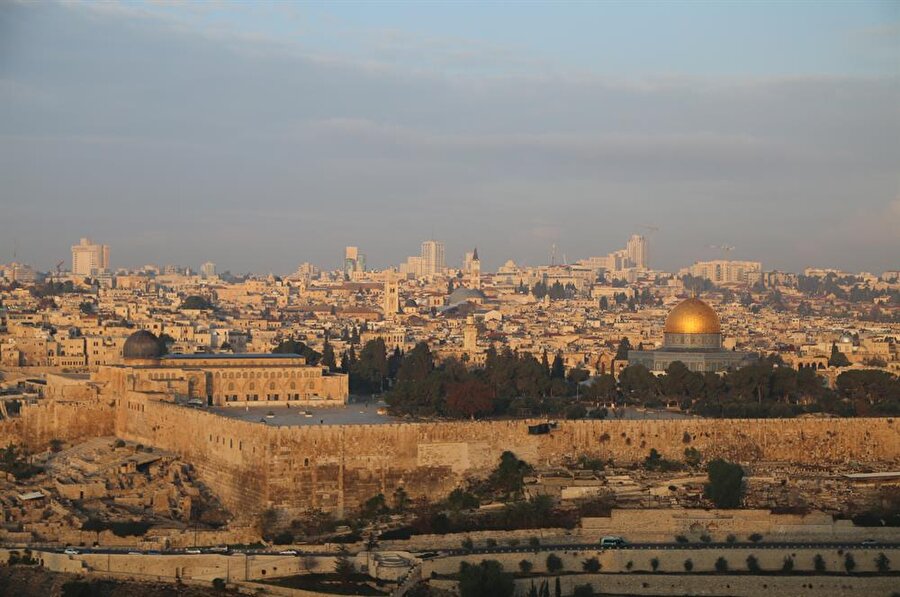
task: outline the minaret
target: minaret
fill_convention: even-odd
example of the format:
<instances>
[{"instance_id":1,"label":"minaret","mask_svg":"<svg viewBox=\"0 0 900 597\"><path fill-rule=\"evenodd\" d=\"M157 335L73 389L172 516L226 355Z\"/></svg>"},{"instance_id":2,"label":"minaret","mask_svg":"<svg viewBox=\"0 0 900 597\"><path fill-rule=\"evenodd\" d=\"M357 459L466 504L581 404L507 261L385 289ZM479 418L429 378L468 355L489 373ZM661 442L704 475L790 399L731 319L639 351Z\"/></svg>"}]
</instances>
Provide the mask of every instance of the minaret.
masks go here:
<instances>
[{"instance_id":1,"label":"minaret","mask_svg":"<svg viewBox=\"0 0 900 597\"><path fill-rule=\"evenodd\" d=\"M393 274L393 272L389 272L385 278L384 286L383 309L383 315L385 320L395 318L399 311L399 283Z\"/></svg>"},{"instance_id":2,"label":"minaret","mask_svg":"<svg viewBox=\"0 0 900 597\"><path fill-rule=\"evenodd\" d=\"M481 289L480 265L480 261L478 256L477 247L473 251L470 274L470 284L473 289Z\"/></svg>"},{"instance_id":3,"label":"minaret","mask_svg":"<svg viewBox=\"0 0 900 597\"><path fill-rule=\"evenodd\" d=\"M470 314L467 318L464 330L464 334L463 351L473 357L477 350L477 329L475 322L474 315Z\"/></svg>"}]
</instances>

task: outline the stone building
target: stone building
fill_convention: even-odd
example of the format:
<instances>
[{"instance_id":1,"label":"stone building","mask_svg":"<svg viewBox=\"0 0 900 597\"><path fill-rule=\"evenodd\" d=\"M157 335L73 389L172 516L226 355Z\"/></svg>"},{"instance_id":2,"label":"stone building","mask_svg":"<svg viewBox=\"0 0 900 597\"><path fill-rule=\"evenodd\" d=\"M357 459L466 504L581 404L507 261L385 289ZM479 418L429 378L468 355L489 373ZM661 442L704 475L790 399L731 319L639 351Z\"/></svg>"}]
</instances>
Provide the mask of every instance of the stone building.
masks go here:
<instances>
[{"instance_id":1,"label":"stone building","mask_svg":"<svg viewBox=\"0 0 900 597\"><path fill-rule=\"evenodd\" d=\"M349 395L347 375L326 372L324 368L307 364L305 358L296 354L245 353L241 354L165 354L164 346L154 334L142 330L130 335L123 348L123 365L101 367L95 376L98 380L107 382L121 394L127 391L158 393L177 399L198 399L209 405L222 406L250 406L277 403L290 403L323 405L344 405Z\"/></svg>"},{"instance_id":2,"label":"stone building","mask_svg":"<svg viewBox=\"0 0 900 597\"><path fill-rule=\"evenodd\" d=\"M758 355L754 353L723 349L722 334L719 319L714 310L702 300L692 297L679 303L669 314L665 322L663 347L657 350L646 351L636 350L629 351L627 363L644 365L649 371L663 372L675 361L682 361L691 371L704 372L718 372L743 366L754 361Z\"/></svg>"}]
</instances>

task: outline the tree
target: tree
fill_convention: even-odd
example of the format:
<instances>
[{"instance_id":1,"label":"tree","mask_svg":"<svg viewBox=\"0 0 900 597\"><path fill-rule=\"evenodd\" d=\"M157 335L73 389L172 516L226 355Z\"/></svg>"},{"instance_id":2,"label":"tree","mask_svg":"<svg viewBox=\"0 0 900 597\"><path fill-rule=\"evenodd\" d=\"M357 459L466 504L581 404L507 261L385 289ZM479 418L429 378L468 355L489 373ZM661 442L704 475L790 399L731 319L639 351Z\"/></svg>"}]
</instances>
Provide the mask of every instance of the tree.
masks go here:
<instances>
[{"instance_id":1,"label":"tree","mask_svg":"<svg viewBox=\"0 0 900 597\"><path fill-rule=\"evenodd\" d=\"M875 557L875 562L877 570L881 573L886 573L890 571L890 561L888 557L884 553L880 553L876 559Z\"/></svg>"},{"instance_id":2,"label":"tree","mask_svg":"<svg viewBox=\"0 0 900 597\"><path fill-rule=\"evenodd\" d=\"M593 557L582 561L582 567L584 572L591 573L596 573L600 571L601 565L597 557Z\"/></svg>"},{"instance_id":3,"label":"tree","mask_svg":"<svg viewBox=\"0 0 900 597\"><path fill-rule=\"evenodd\" d=\"M573 590L573 597L593 597L594 593L592 585L588 583L589 584L576 585Z\"/></svg>"},{"instance_id":4,"label":"tree","mask_svg":"<svg viewBox=\"0 0 900 597\"><path fill-rule=\"evenodd\" d=\"M660 564L660 560L655 557L650 560L651 567L654 572L658 570Z\"/></svg>"},{"instance_id":5,"label":"tree","mask_svg":"<svg viewBox=\"0 0 900 597\"><path fill-rule=\"evenodd\" d=\"M709 480L705 487L705 495L719 508L736 508L740 506L742 494L742 487L744 472L740 465L728 462L721 459L717 459L710 462L707 467Z\"/></svg>"},{"instance_id":6,"label":"tree","mask_svg":"<svg viewBox=\"0 0 900 597\"><path fill-rule=\"evenodd\" d=\"M855 559L851 553L847 552L844 558L844 567L848 574L853 572L856 568L856 564Z\"/></svg>"},{"instance_id":7,"label":"tree","mask_svg":"<svg viewBox=\"0 0 900 597\"><path fill-rule=\"evenodd\" d=\"M526 575L531 573L533 568L533 564L530 560L522 559L518 565L521 573Z\"/></svg>"},{"instance_id":8,"label":"tree","mask_svg":"<svg viewBox=\"0 0 900 597\"><path fill-rule=\"evenodd\" d=\"M501 455L497 469L492 473L491 478L495 487L508 494L516 494L520 493L523 487L523 483L524 475L532 470L532 467L525 462L517 458L513 452L505 451Z\"/></svg>"},{"instance_id":9,"label":"tree","mask_svg":"<svg viewBox=\"0 0 900 597\"><path fill-rule=\"evenodd\" d=\"M378 516L385 514L389 511L385 497L381 492L366 501L363 505L361 512L361 517L368 519L376 518Z\"/></svg>"},{"instance_id":10,"label":"tree","mask_svg":"<svg viewBox=\"0 0 900 597\"><path fill-rule=\"evenodd\" d=\"M822 573L826 571L826 563L824 559L820 554L816 554L814 558L814 568L816 572Z\"/></svg>"},{"instance_id":11,"label":"tree","mask_svg":"<svg viewBox=\"0 0 900 597\"><path fill-rule=\"evenodd\" d=\"M200 296L193 295L186 298L181 305L181 309L190 310L208 310L213 308L213 306L207 298Z\"/></svg>"},{"instance_id":12,"label":"tree","mask_svg":"<svg viewBox=\"0 0 900 597\"><path fill-rule=\"evenodd\" d=\"M700 452L696 448L691 447L684 449L684 459L686 464L691 467L694 468L698 467L701 463L702 457Z\"/></svg>"},{"instance_id":13,"label":"tree","mask_svg":"<svg viewBox=\"0 0 900 597\"><path fill-rule=\"evenodd\" d=\"M565 379L565 369L561 351L557 353L554 358L551 368L551 379Z\"/></svg>"},{"instance_id":14,"label":"tree","mask_svg":"<svg viewBox=\"0 0 900 597\"><path fill-rule=\"evenodd\" d=\"M761 568L759 564L758 560L755 556L751 554L746 559L746 563L748 571L752 573L757 574L761 572Z\"/></svg>"},{"instance_id":15,"label":"tree","mask_svg":"<svg viewBox=\"0 0 900 597\"><path fill-rule=\"evenodd\" d=\"M850 365L850 361L849 360L844 353L839 350L835 343L832 344L831 354L828 361L828 365L832 367L846 367Z\"/></svg>"},{"instance_id":16,"label":"tree","mask_svg":"<svg viewBox=\"0 0 900 597\"><path fill-rule=\"evenodd\" d=\"M335 559L334 570L342 585L347 586L355 573L355 566L351 561L349 555L349 551L346 545L340 545L337 551L337 555Z\"/></svg>"},{"instance_id":17,"label":"tree","mask_svg":"<svg viewBox=\"0 0 900 597\"><path fill-rule=\"evenodd\" d=\"M546 561L546 567L547 571L551 573L555 573L562 570L563 566L562 559L554 553L552 553L547 556Z\"/></svg>"},{"instance_id":18,"label":"tree","mask_svg":"<svg viewBox=\"0 0 900 597\"><path fill-rule=\"evenodd\" d=\"M723 557L719 557L715 563L715 570L720 573L728 572L728 564L727 560Z\"/></svg>"},{"instance_id":19,"label":"tree","mask_svg":"<svg viewBox=\"0 0 900 597\"><path fill-rule=\"evenodd\" d=\"M322 355L302 342L298 342L290 338L280 342L272 351L273 354L297 354L304 357L307 363L313 365L318 363Z\"/></svg>"},{"instance_id":20,"label":"tree","mask_svg":"<svg viewBox=\"0 0 900 597\"><path fill-rule=\"evenodd\" d=\"M448 413L454 416L472 418L491 413L493 408L492 392L488 385L476 379L471 379L460 382L447 384L446 395L446 408Z\"/></svg>"},{"instance_id":21,"label":"tree","mask_svg":"<svg viewBox=\"0 0 900 597\"><path fill-rule=\"evenodd\" d=\"M515 585L512 575L504 572L501 564L495 560L483 560L479 565L472 565L464 561L460 564L459 579L459 591L460 597L512 597L515 591Z\"/></svg>"},{"instance_id":22,"label":"tree","mask_svg":"<svg viewBox=\"0 0 900 597\"><path fill-rule=\"evenodd\" d=\"M787 556L783 559L782 572L789 573L793 571L794 567L794 562L793 557Z\"/></svg>"},{"instance_id":23,"label":"tree","mask_svg":"<svg viewBox=\"0 0 900 597\"><path fill-rule=\"evenodd\" d=\"M629 339L626 337L624 337L620 340L615 357L616 361L617 360L623 361L628 359L628 353L632 348Z\"/></svg>"},{"instance_id":24,"label":"tree","mask_svg":"<svg viewBox=\"0 0 900 597\"><path fill-rule=\"evenodd\" d=\"M325 367L328 367L329 371L334 371L337 369L337 365L334 350L330 343L326 338L323 348L320 364Z\"/></svg>"}]
</instances>

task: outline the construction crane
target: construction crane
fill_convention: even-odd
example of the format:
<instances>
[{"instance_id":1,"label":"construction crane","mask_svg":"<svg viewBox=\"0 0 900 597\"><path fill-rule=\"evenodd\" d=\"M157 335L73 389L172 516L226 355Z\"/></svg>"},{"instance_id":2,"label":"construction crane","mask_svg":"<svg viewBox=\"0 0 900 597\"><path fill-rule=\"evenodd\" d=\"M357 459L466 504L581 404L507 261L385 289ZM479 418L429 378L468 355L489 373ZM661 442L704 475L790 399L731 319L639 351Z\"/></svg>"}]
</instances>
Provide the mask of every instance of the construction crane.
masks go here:
<instances>
[{"instance_id":1,"label":"construction crane","mask_svg":"<svg viewBox=\"0 0 900 597\"><path fill-rule=\"evenodd\" d=\"M723 257L724 260L728 260L729 255L731 251L732 251L736 248L730 245L725 244L723 245L707 245L707 248L713 249L717 249L722 251Z\"/></svg>"}]
</instances>

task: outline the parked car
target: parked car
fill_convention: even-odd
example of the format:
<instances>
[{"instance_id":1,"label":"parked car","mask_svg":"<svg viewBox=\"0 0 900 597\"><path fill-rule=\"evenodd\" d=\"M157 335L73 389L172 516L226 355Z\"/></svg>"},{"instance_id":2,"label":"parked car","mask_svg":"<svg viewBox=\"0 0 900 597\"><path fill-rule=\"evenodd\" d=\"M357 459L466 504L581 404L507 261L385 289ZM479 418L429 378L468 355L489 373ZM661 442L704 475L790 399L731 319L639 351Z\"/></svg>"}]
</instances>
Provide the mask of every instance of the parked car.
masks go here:
<instances>
[{"instance_id":1,"label":"parked car","mask_svg":"<svg viewBox=\"0 0 900 597\"><path fill-rule=\"evenodd\" d=\"M601 547L618 547L623 546L627 543L625 541L622 537L614 536L606 536L601 539L600 543Z\"/></svg>"},{"instance_id":2,"label":"parked car","mask_svg":"<svg viewBox=\"0 0 900 597\"><path fill-rule=\"evenodd\" d=\"M67 548L64 550L64 554L69 555L77 555L81 552L73 548Z\"/></svg>"}]
</instances>

